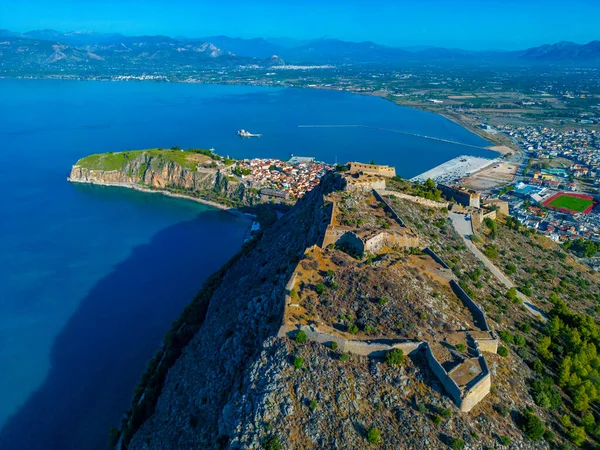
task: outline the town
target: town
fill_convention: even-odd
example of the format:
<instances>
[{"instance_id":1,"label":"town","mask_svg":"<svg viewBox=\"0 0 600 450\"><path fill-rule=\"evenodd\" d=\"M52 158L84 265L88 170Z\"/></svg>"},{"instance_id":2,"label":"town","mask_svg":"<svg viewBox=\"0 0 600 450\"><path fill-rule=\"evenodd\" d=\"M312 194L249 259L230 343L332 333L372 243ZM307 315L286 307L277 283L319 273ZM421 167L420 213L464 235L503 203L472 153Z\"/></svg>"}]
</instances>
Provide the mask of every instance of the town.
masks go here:
<instances>
[{"instance_id":1,"label":"town","mask_svg":"<svg viewBox=\"0 0 600 450\"><path fill-rule=\"evenodd\" d=\"M317 162L311 157L293 157L287 162L277 159L258 158L254 159L247 159L238 161L233 173L238 176L252 188L257 189L263 195L273 198L296 200L300 198L319 184L321 178L327 171L332 170L333 166L321 162Z\"/></svg>"}]
</instances>

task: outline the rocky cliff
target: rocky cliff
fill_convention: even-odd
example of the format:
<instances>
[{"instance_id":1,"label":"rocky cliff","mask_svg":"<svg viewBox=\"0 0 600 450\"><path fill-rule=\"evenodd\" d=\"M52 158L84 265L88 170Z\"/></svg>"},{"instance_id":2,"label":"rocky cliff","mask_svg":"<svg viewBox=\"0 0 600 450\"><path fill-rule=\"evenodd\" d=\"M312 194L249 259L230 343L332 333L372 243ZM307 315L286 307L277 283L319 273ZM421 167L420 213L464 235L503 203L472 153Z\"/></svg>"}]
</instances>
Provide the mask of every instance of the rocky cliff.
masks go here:
<instances>
[{"instance_id":1,"label":"rocky cliff","mask_svg":"<svg viewBox=\"0 0 600 450\"><path fill-rule=\"evenodd\" d=\"M95 155L81 159L73 166L68 181L75 182L127 187L139 189L149 189L169 191L192 197L223 203L233 206L252 204L256 200L254 195L240 180L233 176L228 166L214 161L204 155L187 154L183 152L164 150L146 150L111 154Z\"/></svg>"}]
</instances>

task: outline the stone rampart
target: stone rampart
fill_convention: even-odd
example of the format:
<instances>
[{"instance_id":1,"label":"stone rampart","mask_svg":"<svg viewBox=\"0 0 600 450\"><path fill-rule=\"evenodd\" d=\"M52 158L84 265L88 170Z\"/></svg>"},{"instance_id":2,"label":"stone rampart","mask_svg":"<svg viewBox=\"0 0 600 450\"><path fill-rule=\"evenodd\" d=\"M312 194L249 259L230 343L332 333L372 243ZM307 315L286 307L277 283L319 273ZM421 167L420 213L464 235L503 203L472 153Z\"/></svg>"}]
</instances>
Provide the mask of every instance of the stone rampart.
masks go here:
<instances>
[{"instance_id":1,"label":"stone rampart","mask_svg":"<svg viewBox=\"0 0 600 450\"><path fill-rule=\"evenodd\" d=\"M410 201L421 205L427 207L431 208L448 209L450 203L446 201L441 201L439 202L412 195L406 194L400 192L384 189L386 190L380 190L378 191L381 196L387 195L392 196Z\"/></svg>"},{"instance_id":2,"label":"stone rampart","mask_svg":"<svg viewBox=\"0 0 600 450\"><path fill-rule=\"evenodd\" d=\"M489 331L490 330L484 313L482 309L471 299L455 280L451 280L450 284L454 292L470 311L474 318L474 322L479 326L479 328L485 331Z\"/></svg>"},{"instance_id":3,"label":"stone rampart","mask_svg":"<svg viewBox=\"0 0 600 450\"><path fill-rule=\"evenodd\" d=\"M373 193L376 199L381 202L385 205L385 210L390 213L392 217L400 226L405 228L407 227L405 223L391 206L387 200L381 195L379 193L376 189L373 189Z\"/></svg>"},{"instance_id":4,"label":"stone rampart","mask_svg":"<svg viewBox=\"0 0 600 450\"><path fill-rule=\"evenodd\" d=\"M429 247L425 247L422 251L427 254L433 258L435 262L439 264L446 269L450 269L450 267Z\"/></svg>"},{"instance_id":5,"label":"stone rampart","mask_svg":"<svg viewBox=\"0 0 600 450\"><path fill-rule=\"evenodd\" d=\"M442 384L447 392L459 407L462 401L461 390L454 380L451 378L443 367L435 357L429 344L425 343L424 345L426 357L429 366L438 379Z\"/></svg>"},{"instance_id":6,"label":"stone rampart","mask_svg":"<svg viewBox=\"0 0 600 450\"><path fill-rule=\"evenodd\" d=\"M482 373L468 384L470 385L465 388L461 402L459 407L462 412L468 412L486 396L491 391L491 375L486 361L484 357L480 355L479 362L482 368Z\"/></svg>"},{"instance_id":7,"label":"stone rampart","mask_svg":"<svg viewBox=\"0 0 600 450\"><path fill-rule=\"evenodd\" d=\"M394 349L401 349L405 355L407 355L417 350L424 343L419 341L382 340L352 340L320 330L315 326L301 325L294 330L286 330L285 334L292 333L301 330L305 332L309 340L323 344L328 344L332 342L336 342L340 351L370 357L384 357L390 351Z\"/></svg>"}]
</instances>

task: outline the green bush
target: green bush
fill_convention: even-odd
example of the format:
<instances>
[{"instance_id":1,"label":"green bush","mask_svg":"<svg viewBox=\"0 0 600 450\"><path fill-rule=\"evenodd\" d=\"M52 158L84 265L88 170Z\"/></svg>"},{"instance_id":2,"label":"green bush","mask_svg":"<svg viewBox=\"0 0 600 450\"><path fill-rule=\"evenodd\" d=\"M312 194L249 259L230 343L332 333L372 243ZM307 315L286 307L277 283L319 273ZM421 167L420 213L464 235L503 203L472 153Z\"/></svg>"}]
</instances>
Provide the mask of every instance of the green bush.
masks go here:
<instances>
[{"instance_id":1,"label":"green bush","mask_svg":"<svg viewBox=\"0 0 600 450\"><path fill-rule=\"evenodd\" d=\"M381 307L382 306L388 303L388 299L385 297L380 297L382 298L379 298L378 303Z\"/></svg>"},{"instance_id":2,"label":"green bush","mask_svg":"<svg viewBox=\"0 0 600 450\"><path fill-rule=\"evenodd\" d=\"M374 427L368 431L367 439L370 444L378 444L381 440L381 432L378 428Z\"/></svg>"},{"instance_id":3,"label":"green bush","mask_svg":"<svg viewBox=\"0 0 600 450\"><path fill-rule=\"evenodd\" d=\"M499 438L500 440L501 445L505 446L509 446L511 443L511 439L507 436L502 436Z\"/></svg>"},{"instance_id":4,"label":"green bush","mask_svg":"<svg viewBox=\"0 0 600 450\"><path fill-rule=\"evenodd\" d=\"M338 347L338 346L337 342L333 341L330 344L330 346L332 350L336 350Z\"/></svg>"},{"instance_id":5,"label":"green bush","mask_svg":"<svg viewBox=\"0 0 600 450\"><path fill-rule=\"evenodd\" d=\"M294 339L296 343L303 343L307 341L307 335L304 330L299 330L296 334Z\"/></svg>"},{"instance_id":6,"label":"green bush","mask_svg":"<svg viewBox=\"0 0 600 450\"><path fill-rule=\"evenodd\" d=\"M317 401L313 399L310 403L309 406L309 407L311 410L315 410L317 406Z\"/></svg>"},{"instance_id":7,"label":"green bush","mask_svg":"<svg viewBox=\"0 0 600 450\"><path fill-rule=\"evenodd\" d=\"M526 341L523 335L518 334L514 336L514 339L515 345L520 346L524 346L526 343Z\"/></svg>"},{"instance_id":8,"label":"green bush","mask_svg":"<svg viewBox=\"0 0 600 450\"><path fill-rule=\"evenodd\" d=\"M462 343L459 343L455 346L458 351L463 352L466 350L466 345Z\"/></svg>"},{"instance_id":9,"label":"green bush","mask_svg":"<svg viewBox=\"0 0 600 450\"><path fill-rule=\"evenodd\" d=\"M321 282L316 285L316 291L319 295L323 294L325 290L325 285Z\"/></svg>"},{"instance_id":10,"label":"green bush","mask_svg":"<svg viewBox=\"0 0 600 450\"><path fill-rule=\"evenodd\" d=\"M293 365L294 364L295 369L301 369L303 366L303 358L299 357L295 357Z\"/></svg>"},{"instance_id":11,"label":"green bush","mask_svg":"<svg viewBox=\"0 0 600 450\"><path fill-rule=\"evenodd\" d=\"M457 438L452 438L450 442L450 445L453 450L460 450L464 449L465 445L465 443L463 439Z\"/></svg>"},{"instance_id":12,"label":"green bush","mask_svg":"<svg viewBox=\"0 0 600 450\"><path fill-rule=\"evenodd\" d=\"M355 324L350 324L348 327L348 332L349 332L354 335L358 333L359 329L357 325Z\"/></svg>"},{"instance_id":13,"label":"green bush","mask_svg":"<svg viewBox=\"0 0 600 450\"><path fill-rule=\"evenodd\" d=\"M343 362L348 360L349 358L349 354L347 353L343 353L339 355L339 360Z\"/></svg>"},{"instance_id":14,"label":"green bush","mask_svg":"<svg viewBox=\"0 0 600 450\"><path fill-rule=\"evenodd\" d=\"M281 449L281 445L277 436L272 436L267 438L266 438L262 441L261 445L264 450L279 450Z\"/></svg>"},{"instance_id":15,"label":"green bush","mask_svg":"<svg viewBox=\"0 0 600 450\"><path fill-rule=\"evenodd\" d=\"M499 346L497 352L500 356L504 357L508 356L508 352L509 353L507 348L503 346Z\"/></svg>"},{"instance_id":16,"label":"green bush","mask_svg":"<svg viewBox=\"0 0 600 450\"><path fill-rule=\"evenodd\" d=\"M386 354L386 361L389 365L396 366L401 365L403 362L404 358L404 354L402 350L400 349L393 349Z\"/></svg>"}]
</instances>

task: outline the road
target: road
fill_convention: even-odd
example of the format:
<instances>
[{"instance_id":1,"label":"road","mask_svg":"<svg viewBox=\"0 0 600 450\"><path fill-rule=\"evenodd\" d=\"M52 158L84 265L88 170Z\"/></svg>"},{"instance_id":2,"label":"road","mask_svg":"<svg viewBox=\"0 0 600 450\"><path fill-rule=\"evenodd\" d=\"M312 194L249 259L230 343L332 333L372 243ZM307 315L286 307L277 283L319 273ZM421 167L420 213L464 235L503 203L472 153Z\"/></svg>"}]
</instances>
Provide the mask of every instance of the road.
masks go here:
<instances>
[{"instance_id":1,"label":"road","mask_svg":"<svg viewBox=\"0 0 600 450\"><path fill-rule=\"evenodd\" d=\"M470 238L473 233L472 225L471 221L466 219L464 214L454 213L450 212L449 215L455 229L463 239L467 247L501 283L509 289L515 286L509 278L505 276L503 272L496 266L474 245ZM517 295L523 302L524 306L528 312L545 322L547 321L547 316L537 307L524 294L517 290Z\"/></svg>"}]
</instances>

